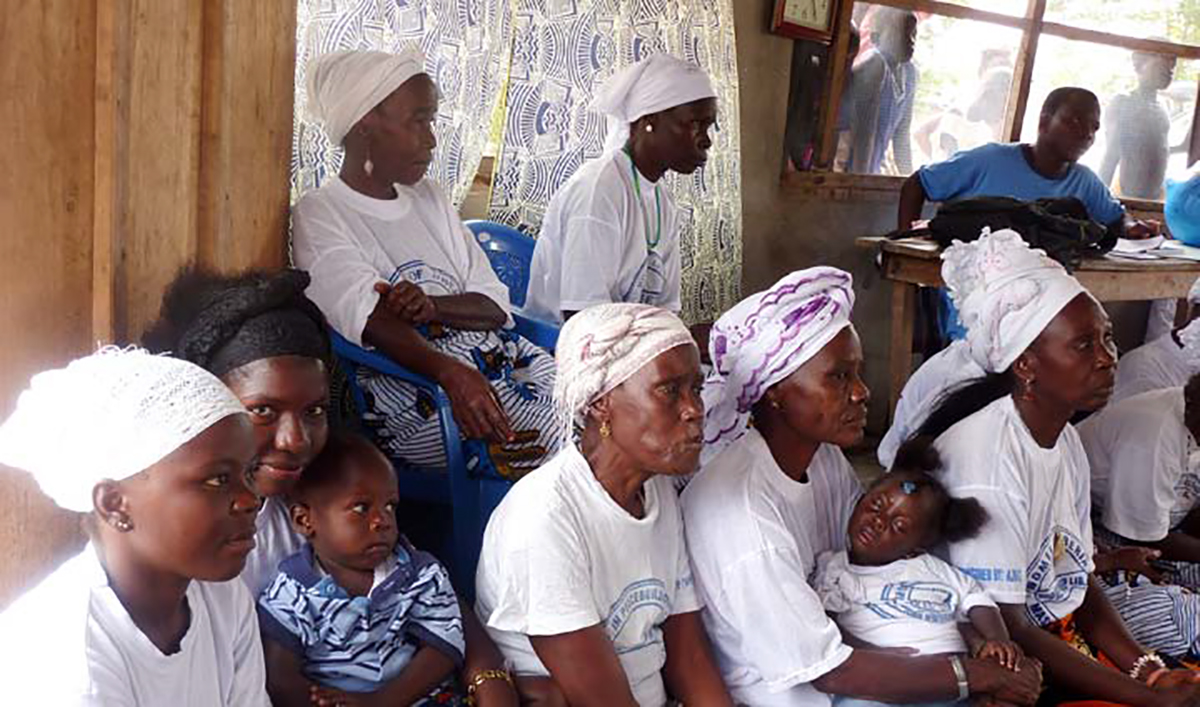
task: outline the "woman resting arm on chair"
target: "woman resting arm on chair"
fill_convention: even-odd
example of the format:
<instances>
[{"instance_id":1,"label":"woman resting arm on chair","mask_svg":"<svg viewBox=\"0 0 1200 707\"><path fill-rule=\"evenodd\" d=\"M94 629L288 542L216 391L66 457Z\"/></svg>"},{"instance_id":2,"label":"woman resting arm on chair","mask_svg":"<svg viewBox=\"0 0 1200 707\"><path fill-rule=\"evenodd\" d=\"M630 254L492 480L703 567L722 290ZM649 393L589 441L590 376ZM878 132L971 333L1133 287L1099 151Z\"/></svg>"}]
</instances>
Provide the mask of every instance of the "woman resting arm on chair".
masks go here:
<instances>
[{"instance_id":1,"label":"woman resting arm on chair","mask_svg":"<svg viewBox=\"0 0 1200 707\"><path fill-rule=\"evenodd\" d=\"M338 175L299 201L293 211L294 254L297 265L310 271L313 281L308 292L339 332L351 342L376 347L400 364L439 383L449 396L456 421L468 439L487 441L491 446L479 459L505 477L515 478L535 467L559 445L550 417L554 367L551 356L504 327L512 321L507 289L492 271L486 257L435 184L424 179L436 142L432 128L438 107L437 87L423 69L423 56L412 50L396 55L377 52L338 52L318 58L309 71L309 102L332 142L345 148L345 159ZM388 376L367 371L360 380L370 406L366 418L389 455L421 467L445 466L437 421L416 388Z\"/></svg>"}]
</instances>

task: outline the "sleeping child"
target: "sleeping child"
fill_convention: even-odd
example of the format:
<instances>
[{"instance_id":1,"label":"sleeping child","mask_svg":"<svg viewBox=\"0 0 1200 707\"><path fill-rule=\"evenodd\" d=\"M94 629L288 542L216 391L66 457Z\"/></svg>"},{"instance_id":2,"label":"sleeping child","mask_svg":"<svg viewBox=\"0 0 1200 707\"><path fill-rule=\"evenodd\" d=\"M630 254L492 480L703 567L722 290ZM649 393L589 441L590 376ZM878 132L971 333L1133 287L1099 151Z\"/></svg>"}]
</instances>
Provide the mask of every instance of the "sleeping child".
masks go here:
<instances>
[{"instance_id":1,"label":"sleeping child","mask_svg":"<svg viewBox=\"0 0 1200 707\"><path fill-rule=\"evenodd\" d=\"M941 466L936 450L922 439L901 446L891 472L876 481L858 501L849 519L847 551L822 553L813 584L827 611L833 615L847 644L862 648L904 648L918 654L966 653L976 658L990 658L1015 671L1023 652L1009 637L998 608L977 581L928 552L939 544L975 537L987 520L986 510L974 499L954 499L931 473ZM872 705L876 703L841 698L836 705Z\"/></svg>"}]
</instances>

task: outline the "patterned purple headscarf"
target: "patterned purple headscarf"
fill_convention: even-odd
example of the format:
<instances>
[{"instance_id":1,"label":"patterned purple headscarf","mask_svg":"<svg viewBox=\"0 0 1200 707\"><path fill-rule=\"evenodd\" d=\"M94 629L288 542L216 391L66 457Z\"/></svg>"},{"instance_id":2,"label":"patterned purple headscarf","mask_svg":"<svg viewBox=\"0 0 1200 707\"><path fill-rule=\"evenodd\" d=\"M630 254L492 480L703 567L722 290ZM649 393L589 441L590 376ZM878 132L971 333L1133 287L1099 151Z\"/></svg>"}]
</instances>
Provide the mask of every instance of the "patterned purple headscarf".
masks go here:
<instances>
[{"instance_id":1,"label":"patterned purple headscarf","mask_svg":"<svg viewBox=\"0 0 1200 707\"><path fill-rule=\"evenodd\" d=\"M706 411L702 463L745 434L752 407L770 387L784 379L817 353L849 323L855 297L850 274L836 268L820 266L790 273L767 290L744 299L717 320L711 331L709 345L713 368L705 381L703 396Z\"/></svg>"}]
</instances>

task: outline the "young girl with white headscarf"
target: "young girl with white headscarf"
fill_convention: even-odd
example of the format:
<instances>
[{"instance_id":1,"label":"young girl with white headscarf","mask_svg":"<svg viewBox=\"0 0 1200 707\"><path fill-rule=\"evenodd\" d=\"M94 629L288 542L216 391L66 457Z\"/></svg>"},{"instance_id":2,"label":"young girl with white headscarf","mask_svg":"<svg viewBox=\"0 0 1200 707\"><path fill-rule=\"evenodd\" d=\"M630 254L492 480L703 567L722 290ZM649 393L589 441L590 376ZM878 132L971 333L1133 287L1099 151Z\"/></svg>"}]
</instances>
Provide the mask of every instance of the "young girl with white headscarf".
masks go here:
<instances>
[{"instance_id":1,"label":"young girl with white headscarf","mask_svg":"<svg viewBox=\"0 0 1200 707\"><path fill-rule=\"evenodd\" d=\"M487 527L477 574L477 612L519 676L522 689L533 679L551 676L571 705L661 707L671 696L688 705L731 705L708 651L701 625L673 479L693 472L700 456L702 412L698 351L689 333L677 316L649 305L606 304L583 311L564 326L556 354L561 374L555 392L565 439L572 440L551 461L517 483L494 512Z\"/></svg>"},{"instance_id":2,"label":"young girl with white headscarf","mask_svg":"<svg viewBox=\"0 0 1200 707\"><path fill-rule=\"evenodd\" d=\"M549 204L535 248L530 277L527 308L533 317L557 322L586 307L607 302L651 303L677 313L681 307L680 233L684 226L682 215L659 180L668 170L689 175L704 164L711 141L707 132L716 121L716 95L706 74L694 65L666 54L655 54L617 72L601 88L591 107L610 121L605 154L583 165L555 192Z\"/></svg>"},{"instance_id":3,"label":"young girl with white headscarf","mask_svg":"<svg viewBox=\"0 0 1200 707\"><path fill-rule=\"evenodd\" d=\"M137 350L107 349L34 377L12 416L0 428L0 463L29 472L44 492L61 508L82 513L92 542L0 615L0 656L6 700L12 704L213 707L268 706L262 650L253 600L238 576L252 547L259 501L245 482L256 447L245 407L215 376L190 363Z\"/></svg>"},{"instance_id":4,"label":"young girl with white headscarf","mask_svg":"<svg viewBox=\"0 0 1200 707\"><path fill-rule=\"evenodd\" d=\"M1071 417L1104 406L1112 392L1116 357L1109 321L1099 303L1058 263L1028 245L1014 231L1004 230L949 247L943 255L943 276L965 323L970 353L987 375L951 393L931 414L918 433L934 439L944 461L943 481L952 495L978 498L992 517L986 534L949 545L948 556L954 565L976 578L999 605L1010 634L1026 653L1041 660L1053 677L1058 699L1098 699L1130 705L1198 704L1200 691L1189 672L1169 672L1161 659L1132 638L1095 578L1087 458ZM1117 669L1095 660L1100 651Z\"/></svg>"},{"instance_id":5,"label":"young girl with white headscarf","mask_svg":"<svg viewBox=\"0 0 1200 707\"><path fill-rule=\"evenodd\" d=\"M709 459L683 495L685 527L698 589L705 604L703 615L726 682L738 703L767 706L829 707L832 693L893 703L947 701L972 695L990 695L1015 704L1033 704L1040 675L1035 663L1014 674L994 663L955 656L907 656L854 649L844 641L809 582L822 552L846 550L846 527L861 487L840 448L861 441L869 393L861 378L862 350L850 319L854 301L851 275L835 268L817 267L788 274L769 289L746 298L715 322L709 342L714 367L704 385L706 455Z\"/></svg>"},{"instance_id":6,"label":"young girl with white headscarf","mask_svg":"<svg viewBox=\"0 0 1200 707\"><path fill-rule=\"evenodd\" d=\"M376 347L405 367L438 382L449 396L456 422L470 442L468 463L476 473L498 473L512 479L535 467L558 447L551 398L554 376L553 358L509 329L511 312L508 290L492 270L485 255L436 184L424 178L436 142L432 128L438 112L438 94L420 52L412 48L399 54L361 51L336 52L318 58L308 71L309 109L346 153L339 174L302 198L293 209L293 251L296 265L309 271L313 281L307 292L340 334L354 343ZM420 467L443 467L446 462L438 421L428 397L406 382L363 368L359 374L370 408L365 420L389 455Z\"/></svg>"}]
</instances>

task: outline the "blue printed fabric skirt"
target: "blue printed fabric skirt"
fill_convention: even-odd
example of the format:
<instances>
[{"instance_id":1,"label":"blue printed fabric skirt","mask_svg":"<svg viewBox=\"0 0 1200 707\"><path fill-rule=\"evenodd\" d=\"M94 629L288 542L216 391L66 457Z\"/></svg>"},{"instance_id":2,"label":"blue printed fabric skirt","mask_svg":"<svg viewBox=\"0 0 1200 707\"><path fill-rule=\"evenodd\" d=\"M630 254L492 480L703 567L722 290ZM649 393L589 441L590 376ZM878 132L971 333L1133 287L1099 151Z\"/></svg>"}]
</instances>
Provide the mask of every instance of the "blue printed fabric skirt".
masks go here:
<instances>
[{"instance_id":1,"label":"blue printed fabric skirt","mask_svg":"<svg viewBox=\"0 0 1200 707\"><path fill-rule=\"evenodd\" d=\"M1120 614L1133 637L1146 648L1180 659L1200 657L1200 594L1196 593L1200 586L1200 564L1181 562L1162 562L1164 584L1155 584L1143 576L1120 571L1098 576L1107 597ZM1097 523L1094 527L1098 546L1114 548L1130 544L1127 540L1107 530Z\"/></svg>"},{"instance_id":2,"label":"blue printed fabric skirt","mask_svg":"<svg viewBox=\"0 0 1200 707\"><path fill-rule=\"evenodd\" d=\"M560 443L552 398L556 369L553 356L510 330L470 331L432 327L426 334L427 341L437 350L479 370L494 389L516 435L515 442L503 445L471 440L465 446L468 468L474 474L495 475L514 480L536 468L557 451ZM358 371L358 381L367 400L367 411L363 419L387 454L413 466L425 468L444 468L447 462L436 409L428 393L398 379L361 367Z\"/></svg>"}]
</instances>

